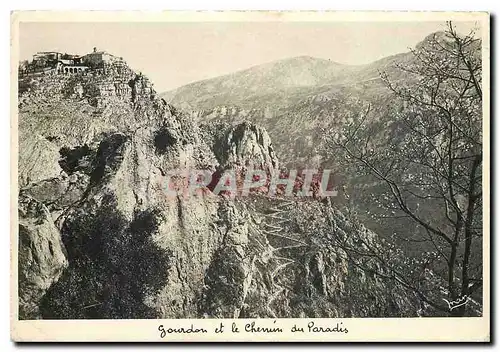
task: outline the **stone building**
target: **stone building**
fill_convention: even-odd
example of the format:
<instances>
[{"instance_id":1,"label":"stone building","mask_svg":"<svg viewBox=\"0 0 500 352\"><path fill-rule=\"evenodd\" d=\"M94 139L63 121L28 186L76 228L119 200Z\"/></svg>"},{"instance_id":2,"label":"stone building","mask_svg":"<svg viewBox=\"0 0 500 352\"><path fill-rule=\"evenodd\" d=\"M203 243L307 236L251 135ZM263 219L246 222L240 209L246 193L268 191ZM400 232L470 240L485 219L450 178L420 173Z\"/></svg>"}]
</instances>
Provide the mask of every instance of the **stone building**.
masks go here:
<instances>
[{"instance_id":1,"label":"stone building","mask_svg":"<svg viewBox=\"0 0 500 352\"><path fill-rule=\"evenodd\" d=\"M48 52L38 52L34 54L32 62L20 66L20 75L25 74L45 72L51 72L61 74L80 73L86 71L89 67L84 64L81 56L51 51Z\"/></svg>"},{"instance_id":2,"label":"stone building","mask_svg":"<svg viewBox=\"0 0 500 352\"><path fill-rule=\"evenodd\" d=\"M78 55L63 53L55 51L39 52L33 55L33 61L19 64L19 75L44 73L61 74L79 74L87 71L91 71L95 74L111 74L123 76L130 76L129 70L123 59L112 55L104 51L99 51L94 47L93 52L87 54L82 56ZM123 91L128 90L123 84L119 84L118 90Z\"/></svg>"},{"instance_id":3,"label":"stone building","mask_svg":"<svg viewBox=\"0 0 500 352\"><path fill-rule=\"evenodd\" d=\"M37 52L37 53L33 55L33 62L41 62L56 61L60 59L61 59L63 54L58 52L54 52L48 51L50 52Z\"/></svg>"},{"instance_id":4,"label":"stone building","mask_svg":"<svg viewBox=\"0 0 500 352\"><path fill-rule=\"evenodd\" d=\"M97 51L97 48L94 47L93 52L88 54L83 57L83 62L87 65L91 67L103 67L106 63L111 63L113 59L112 55L104 51Z\"/></svg>"}]
</instances>

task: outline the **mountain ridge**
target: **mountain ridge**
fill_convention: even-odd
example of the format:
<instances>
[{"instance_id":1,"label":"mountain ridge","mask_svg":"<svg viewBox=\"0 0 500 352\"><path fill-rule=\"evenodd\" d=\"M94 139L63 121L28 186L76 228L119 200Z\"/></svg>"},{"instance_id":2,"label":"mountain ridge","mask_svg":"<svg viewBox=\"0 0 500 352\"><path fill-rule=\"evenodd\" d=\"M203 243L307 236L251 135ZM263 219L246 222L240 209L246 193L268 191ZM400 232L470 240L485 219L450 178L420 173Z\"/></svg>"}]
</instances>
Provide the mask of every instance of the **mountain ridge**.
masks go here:
<instances>
[{"instance_id":1,"label":"mountain ridge","mask_svg":"<svg viewBox=\"0 0 500 352\"><path fill-rule=\"evenodd\" d=\"M233 72L188 83L167 91L161 92L160 95L168 100L176 101L175 97L178 93L186 88L191 87L198 86L209 83L213 81L222 80L257 70L266 70L286 64L298 65L302 65L303 69L307 69L307 64L313 62L318 65L322 65L340 68L346 70L340 77L345 78L350 74L354 73L369 72L375 72L377 68L386 67L388 63L399 61L404 63L410 57L411 50L408 51L389 55L365 64L356 64L340 63L327 58L323 58L306 55L301 55L283 58L250 66ZM428 35L415 45L415 48L419 48L427 44L430 40L435 39L439 41L445 40L445 31L436 31Z\"/></svg>"},{"instance_id":2,"label":"mountain ridge","mask_svg":"<svg viewBox=\"0 0 500 352\"><path fill-rule=\"evenodd\" d=\"M378 80L380 70L393 70L393 64L397 62L407 62L410 53L406 52L388 56L367 64L357 65L342 64L328 59L306 56L291 57L253 66L223 75L189 83L175 89L160 93L163 98L175 105L187 110L207 110L230 102L241 107L248 107L252 106L251 100L258 100L260 96L276 94L289 95L295 95L295 91L305 90L310 91L319 90L329 87L349 86L371 80Z\"/></svg>"}]
</instances>

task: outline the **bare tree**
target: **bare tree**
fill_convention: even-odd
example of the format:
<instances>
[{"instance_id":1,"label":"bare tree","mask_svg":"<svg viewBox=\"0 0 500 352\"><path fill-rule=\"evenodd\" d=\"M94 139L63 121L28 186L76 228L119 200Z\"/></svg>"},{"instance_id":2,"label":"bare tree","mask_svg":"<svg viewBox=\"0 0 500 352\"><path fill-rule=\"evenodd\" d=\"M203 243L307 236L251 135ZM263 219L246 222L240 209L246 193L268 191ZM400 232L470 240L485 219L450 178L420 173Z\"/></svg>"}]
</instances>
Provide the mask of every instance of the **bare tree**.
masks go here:
<instances>
[{"instance_id":1,"label":"bare tree","mask_svg":"<svg viewBox=\"0 0 500 352\"><path fill-rule=\"evenodd\" d=\"M376 248L367 245L363 254L383 263L386 269L381 275L391 277L418 296L421 301L439 311L454 316L465 316L467 303L482 286L482 106L482 82L481 41L475 37L473 32L466 36L459 35L452 23L448 23L446 31L434 34L413 50L412 59L398 66L398 76L381 72L381 78L394 96L394 113L372 119L369 106L364 114L344 126L341 133L333 130L328 133L327 146L332 153L339 153L358 172L369 174L384 189L379 206L387 216L407 219L418 227L419 236L412 241L426 244L419 260L407 259L404 265L398 264L389 248Z\"/></svg>"}]
</instances>

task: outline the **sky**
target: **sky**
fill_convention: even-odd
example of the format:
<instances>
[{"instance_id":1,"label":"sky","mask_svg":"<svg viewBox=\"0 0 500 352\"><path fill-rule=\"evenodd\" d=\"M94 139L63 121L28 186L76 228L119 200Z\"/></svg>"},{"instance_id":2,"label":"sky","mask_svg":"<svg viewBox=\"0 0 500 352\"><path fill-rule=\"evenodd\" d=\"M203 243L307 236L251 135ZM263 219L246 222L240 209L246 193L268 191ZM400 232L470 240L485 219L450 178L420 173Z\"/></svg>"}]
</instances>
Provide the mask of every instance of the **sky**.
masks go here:
<instances>
[{"instance_id":1,"label":"sky","mask_svg":"<svg viewBox=\"0 0 500 352\"><path fill-rule=\"evenodd\" d=\"M19 60L29 59L38 51L56 51L78 54L85 54L92 51L94 47L124 58L133 69L146 75L153 81L157 92L164 92L189 83L241 70L256 65L281 59L304 55L327 59L344 64L366 64L387 56L407 51L431 33L445 28L445 22L275 22L112 22L81 23L47 22L21 22L19 30ZM459 32L466 33L478 25L472 22L454 22Z\"/></svg>"}]
</instances>

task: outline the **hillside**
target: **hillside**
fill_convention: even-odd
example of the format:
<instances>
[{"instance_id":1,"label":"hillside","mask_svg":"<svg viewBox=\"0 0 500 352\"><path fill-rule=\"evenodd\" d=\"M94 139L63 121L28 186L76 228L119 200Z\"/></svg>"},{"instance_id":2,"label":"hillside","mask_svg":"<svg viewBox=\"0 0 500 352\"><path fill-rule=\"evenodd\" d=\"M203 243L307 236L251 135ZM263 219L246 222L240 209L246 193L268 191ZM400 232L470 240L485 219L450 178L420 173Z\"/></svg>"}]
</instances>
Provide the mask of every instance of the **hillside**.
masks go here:
<instances>
[{"instance_id":1,"label":"hillside","mask_svg":"<svg viewBox=\"0 0 500 352\"><path fill-rule=\"evenodd\" d=\"M392 171L394 158L384 159L390 150L410 150L421 145L426 135L413 135L437 122L445 110L453 124L464 123L462 131L481 131L480 87L462 99L449 99L472 89L472 81L479 87L481 83L481 41L472 37L453 36L449 31L429 34L409 52L391 56L363 66L347 66L316 58L297 57L257 66L231 74L190 84L162 95L167 100L195 116L203 131L226 128L248 121L261 125L268 132L281 165L290 168L330 168L335 170L335 181L344 196L333 199L336 207L350 209L363 224L383 238L403 249L405 255L418 261L429 253L439 252L449 245L432 243L425 229L394 203L390 188L361 165L346 161L342 150L332 142L363 118L364 124L358 144L353 143L353 148L359 147L365 155L371 154L375 162L386 161L382 169L383 173ZM454 228L456 222L444 208L448 201L440 195L443 180L434 180L437 189L414 196L415 190L421 191L410 180L416 175L425 178L429 175L428 159L423 162L417 159L430 153L428 149L413 155L405 155L413 167L392 176L409 187L405 197L410 207L440 229ZM476 276L481 277L481 235L477 236L468 247ZM405 92L419 91L419 96L404 100L388 87L389 83ZM417 103L422 97L426 98L434 90L440 93L440 102ZM427 125L413 126L410 118L402 123L400 119L406 115L424 118ZM458 146L448 153L457 156L457 160L469 160L462 147ZM446 272L442 266L434 269L442 272L443 276L454 277L448 273L454 270L458 273L461 263ZM475 66L472 77L462 78L468 72L471 61ZM435 130L428 129L433 138L437 138ZM466 164L459 174L469 169L471 164ZM480 132L475 132L473 140L480 139ZM464 172L464 184L471 184ZM431 140L429 147L435 150L444 146L434 147ZM481 292L476 292L475 298L481 300ZM466 51L467 61L459 58ZM461 208L457 204L458 219L461 215ZM467 144L470 137L462 135ZM415 129L409 131L408 123ZM421 62L423 56L428 62ZM451 168L458 167L458 161Z\"/></svg>"},{"instance_id":2,"label":"hillside","mask_svg":"<svg viewBox=\"0 0 500 352\"><path fill-rule=\"evenodd\" d=\"M378 236L330 202L316 198L288 199L257 194L249 197L233 198L213 194L208 190L199 197L168 196L164 175L175 169L221 170L257 158L269 169L277 169L279 149L265 129L252 123L227 126L222 130L215 126L200 126L197 121L165 101L154 90L148 78L122 67L109 73L61 74L49 73L19 77L19 319L54 319L252 317L341 317L414 316L435 313L429 308L424 312L417 299L390 279L381 279L372 273L385 270L374 260L353 254L344 248L384 247L384 242ZM326 81L316 73L326 69L334 76L339 74L339 65L302 58L312 70L299 79L314 84ZM297 87L297 82L283 78L278 84ZM293 65L285 64L282 73L300 71Z\"/></svg>"},{"instance_id":3,"label":"hillside","mask_svg":"<svg viewBox=\"0 0 500 352\"><path fill-rule=\"evenodd\" d=\"M384 229L365 214L376 211L371 194L378 194L376 181L356 172L350 174L336 161L336 156L325 150L325 143L329 138L325 131L336 131L368 111L367 120L376 122L400 109L401 103L393 95L381 78L381 73L386 73L393 82L401 81L410 86L410 78L397 66L410 67L414 62L414 56L410 51L380 59L370 64L357 66L341 65L327 60L309 57L296 57L257 66L231 74L190 84L162 94L165 99L196 116L200 125L235 125L247 120L260 125L267 130L272 140L281 163L289 167L329 167L337 170L337 182L348 189L351 199L368 225L378 232ZM428 46L435 36L442 38L444 33L438 32L425 37L416 47L420 48ZM344 204L343 200L337 199L337 203Z\"/></svg>"}]
</instances>

